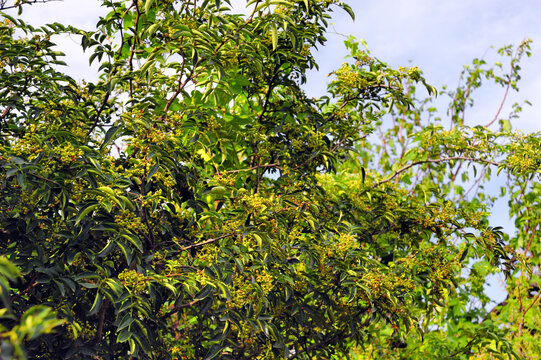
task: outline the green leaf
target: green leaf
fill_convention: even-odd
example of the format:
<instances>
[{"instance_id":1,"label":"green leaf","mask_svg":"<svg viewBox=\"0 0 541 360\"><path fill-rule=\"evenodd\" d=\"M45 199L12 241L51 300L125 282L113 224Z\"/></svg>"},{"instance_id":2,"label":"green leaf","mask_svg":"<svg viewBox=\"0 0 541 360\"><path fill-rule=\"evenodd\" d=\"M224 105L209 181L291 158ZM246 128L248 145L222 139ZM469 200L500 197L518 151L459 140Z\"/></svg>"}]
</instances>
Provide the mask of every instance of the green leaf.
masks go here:
<instances>
[{"instance_id":1,"label":"green leaf","mask_svg":"<svg viewBox=\"0 0 541 360\"><path fill-rule=\"evenodd\" d=\"M202 300L209 296L212 292L214 288L210 285L206 285L195 297L196 300Z\"/></svg>"},{"instance_id":2,"label":"green leaf","mask_svg":"<svg viewBox=\"0 0 541 360\"><path fill-rule=\"evenodd\" d=\"M121 234L121 236L126 239L136 247L139 252L143 252L143 246L141 241L137 235L133 234L125 234L127 233Z\"/></svg>"},{"instance_id":3,"label":"green leaf","mask_svg":"<svg viewBox=\"0 0 541 360\"><path fill-rule=\"evenodd\" d=\"M278 43L278 36L277 29L275 24L272 24L271 26L271 30L272 42L273 50L276 50Z\"/></svg>"},{"instance_id":4,"label":"green leaf","mask_svg":"<svg viewBox=\"0 0 541 360\"><path fill-rule=\"evenodd\" d=\"M511 122L508 120L501 120L499 121L501 128L501 130L504 132L511 132L512 128Z\"/></svg>"},{"instance_id":5,"label":"green leaf","mask_svg":"<svg viewBox=\"0 0 541 360\"><path fill-rule=\"evenodd\" d=\"M353 11L350 6L344 3L345 2L340 2L340 6L348 13L353 21L355 20L355 15Z\"/></svg>"},{"instance_id":6,"label":"green leaf","mask_svg":"<svg viewBox=\"0 0 541 360\"><path fill-rule=\"evenodd\" d=\"M92 306L88 313L88 316L92 316L98 313L100 310L103 304L103 299L101 294L99 290L97 292Z\"/></svg>"},{"instance_id":7,"label":"green leaf","mask_svg":"<svg viewBox=\"0 0 541 360\"><path fill-rule=\"evenodd\" d=\"M116 341L120 343L126 342L127 340L131 338L132 334L129 330L130 329L124 329L118 333Z\"/></svg>"},{"instance_id":8,"label":"green leaf","mask_svg":"<svg viewBox=\"0 0 541 360\"><path fill-rule=\"evenodd\" d=\"M148 13L150 9L154 3L155 0L146 0L144 8L145 9L145 13Z\"/></svg>"},{"instance_id":9,"label":"green leaf","mask_svg":"<svg viewBox=\"0 0 541 360\"><path fill-rule=\"evenodd\" d=\"M85 205L78 214L75 218L75 226L76 226L91 212L95 210L100 207L100 203L90 203L86 205Z\"/></svg>"},{"instance_id":10,"label":"green leaf","mask_svg":"<svg viewBox=\"0 0 541 360\"><path fill-rule=\"evenodd\" d=\"M418 158L418 150L417 148L413 148L413 149L408 150L403 157L403 161L405 162L409 162L414 160Z\"/></svg>"},{"instance_id":11,"label":"green leaf","mask_svg":"<svg viewBox=\"0 0 541 360\"><path fill-rule=\"evenodd\" d=\"M159 28L160 28L161 24L160 23L156 23L152 25L147 29L147 36L150 37L154 36L154 35Z\"/></svg>"},{"instance_id":12,"label":"green leaf","mask_svg":"<svg viewBox=\"0 0 541 360\"><path fill-rule=\"evenodd\" d=\"M101 146L99 148L103 150L106 146L108 146L112 140L114 140L113 137L118 133L121 128L120 126L113 126L111 127L110 127L108 131L107 131Z\"/></svg>"},{"instance_id":13,"label":"green leaf","mask_svg":"<svg viewBox=\"0 0 541 360\"><path fill-rule=\"evenodd\" d=\"M127 313L129 314L125 314L118 326L117 331L121 331L126 328L132 324L134 320L131 314Z\"/></svg>"},{"instance_id":14,"label":"green leaf","mask_svg":"<svg viewBox=\"0 0 541 360\"><path fill-rule=\"evenodd\" d=\"M219 344L215 344L213 345L212 345L207 354L205 357L205 360L210 360L216 358L220 353L222 349L222 346Z\"/></svg>"},{"instance_id":15,"label":"green leaf","mask_svg":"<svg viewBox=\"0 0 541 360\"><path fill-rule=\"evenodd\" d=\"M19 269L14 265L4 256L0 256L0 276L6 277L8 279L14 282L17 278L21 276Z\"/></svg>"},{"instance_id":16,"label":"green leaf","mask_svg":"<svg viewBox=\"0 0 541 360\"><path fill-rule=\"evenodd\" d=\"M160 167L160 165L158 161L152 168L148 174L146 179L147 183L158 170Z\"/></svg>"},{"instance_id":17,"label":"green leaf","mask_svg":"<svg viewBox=\"0 0 541 360\"><path fill-rule=\"evenodd\" d=\"M56 319L56 314L51 308L43 305L36 305L28 309L23 315L21 320L21 324L19 327L18 332L22 335L21 338L28 336L28 340L33 340L44 334L52 333L55 327L62 325L65 321L60 319Z\"/></svg>"}]
</instances>

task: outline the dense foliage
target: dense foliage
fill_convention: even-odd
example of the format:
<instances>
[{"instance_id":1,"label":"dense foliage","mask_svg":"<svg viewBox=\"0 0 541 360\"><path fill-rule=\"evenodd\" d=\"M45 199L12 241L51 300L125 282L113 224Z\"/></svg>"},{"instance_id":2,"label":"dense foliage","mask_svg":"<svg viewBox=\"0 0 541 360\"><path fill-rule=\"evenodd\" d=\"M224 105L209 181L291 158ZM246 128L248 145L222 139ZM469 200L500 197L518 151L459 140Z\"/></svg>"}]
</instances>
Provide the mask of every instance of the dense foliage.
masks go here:
<instances>
[{"instance_id":1,"label":"dense foliage","mask_svg":"<svg viewBox=\"0 0 541 360\"><path fill-rule=\"evenodd\" d=\"M517 88L520 58L529 52L529 42L500 50L511 69L504 73L500 62L492 69L479 59L463 73L463 85L450 93L449 124L434 116L430 103L435 92L416 67L394 69L371 55L362 43L347 39L350 59L332 74L328 97L312 99L302 89L307 70L317 67L312 52L325 44L325 32L331 11L342 9L353 15L348 5L332 0L248 0L246 15L237 15L226 1L102 1L110 13L98 21L97 31L84 31L57 23L37 28L5 13L0 29L0 272L2 357L56 359L66 358L289 359L391 358L395 359L538 357L538 257L541 247L535 232L539 224L539 136L511 132L510 120L521 111L517 104L508 119L498 114L488 123L469 127L463 119L473 92L486 80L495 81L509 91ZM78 35L92 62L99 62L99 82L78 82L62 73L62 54L55 51L51 36L58 34ZM497 172L505 179L518 232L511 236L488 224L489 206L495 198L482 187ZM501 270L506 274L509 298L491 311L484 287L487 275ZM5 10L33 1L17 1L12 5L0 3ZM430 97L419 98L420 89Z\"/></svg>"}]
</instances>

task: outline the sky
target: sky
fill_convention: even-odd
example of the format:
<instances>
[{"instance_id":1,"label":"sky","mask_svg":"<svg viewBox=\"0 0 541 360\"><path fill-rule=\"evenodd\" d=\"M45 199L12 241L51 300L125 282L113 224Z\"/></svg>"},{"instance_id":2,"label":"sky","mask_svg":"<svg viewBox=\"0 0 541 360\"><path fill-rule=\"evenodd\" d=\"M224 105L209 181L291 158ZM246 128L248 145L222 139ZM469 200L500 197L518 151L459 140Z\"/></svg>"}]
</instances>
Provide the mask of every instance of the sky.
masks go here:
<instances>
[{"instance_id":1,"label":"sky","mask_svg":"<svg viewBox=\"0 0 541 360\"><path fill-rule=\"evenodd\" d=\"M354 22L346 12L336 8L327 37L329 43L317 52L316 58L321 70L310 72L306 92L313 97L323 95L330 80L326 75L341 66L347 53L343 41L346 36L352 35L367 42L372 55L396 68L400 66L419 66L429 83L439 89L443 86L456 87L463 65L469 64L475 58L484 58L490 63L495 61L496 49L505 45L516 45L527 38L532 38L532 57L523 59L519 94L512 92L502 114L508 113L512 103L527 99L534 105L525 109L520 119L514 120L513 127L526 132L541 131L541 1L537 0L367 0L347 0L357 16ZM73 25L86 30L92 30L99 17L107 13L98 0L65 0L27 6L22 15L22 19L34 25L56 22ZM468 124L486 124L493 118L503 95L503 89L493 86L487 86L474 96L476 107L467 111L466 116ZM80 48L80 39L66 37L55 39L60 44L61 50L67 54L68 73L76 79L96 80L96 66L92 70L88 65L88 54L83 54ZM492 219L508 228L513 226L505 210L507 200L502 200L499 211ZM232 0L233 5L242 13L244 0ZM448 100L441 95L438 104L443 107ZM492 297L497 300L503 293L496 291Z\"/></svg>"},{"instance_id":2,"label":"sky","mask_svg":"<svg viewBox=\"0 0 541 360\"><path fill-rule=\"evenodd\" d=\"M521 102L527 98L534 106L526 106L520 119L514 121L513 127L526 132L541 131L541 56L541 0L438 0L347 0L357 16L354 22L346 12L336 8L327 37L329 42L318 51L316 57L321 69L310 73L306 89L311 96L323 95L330 79L326 76L341 65L347 53L343 43L345 36L352 35L367 42L372 55L394 67L403 66L419 66L429 83L439 89L443 84L452 88L456 86L462 66L469 63L475 58L483 58L490 62L495 61L495 49L510 44L516 45L526 38L533 39L533 56L522 61L522 77L519 94L512 93L502 114L508 113L512 102ZM53 22L68 23L87 30L93 29L97 19L107 13L98 0L64 0L25 7L22 17L27 22L37 25ZM467 120L472 124L484 124L492 119L503 94L503 89L488 85L475 95L476 107L467 113ZM83 54L79 45L80 39L64 37L58 40L64 52L69 55L67 61L70 66L69 73L76 78L95 80L96 69L88 69L88 54ZM233 6L241 12L248 12L243 8L244 0L232 0ZM443 108L447 100L444 96L438 100Z\"/></svg>"},{"instance_id":3,"label":"sky","mask_svg":"<svg viewBox=\"0 0 541 360\"><path fill-rule=\"evenodd\" d=\"M533 107L527 107L519 120L513 126L527 132L541 130L541 66L541 0L510 1L506 0L378 0L356 1L348 2L357 16L353 23L343 11L337 12L334 22L335 33L351 35L364 39L373 55L395 67L412 65L417 66L423 71L428 82L438 88L445 84L451 88L456 87L463 65L469 64L475 58L484 58L489 62L495 60L495 50L505 45L516 44L527 38L533 39L533 57L523 60L522 80L519 94L511 94L509 104L527 99L533 103ZM485 124L494 116L504 91L500 88L488 87L476 96L476 106L466 118L474 124ZM329 45L320 53L319 61L323 64L322 73L326 74L339 64L338 54L345 54L339 35L329 34ZM502 114L509 112L507 107Z\"/></svg>"}]
</instances>

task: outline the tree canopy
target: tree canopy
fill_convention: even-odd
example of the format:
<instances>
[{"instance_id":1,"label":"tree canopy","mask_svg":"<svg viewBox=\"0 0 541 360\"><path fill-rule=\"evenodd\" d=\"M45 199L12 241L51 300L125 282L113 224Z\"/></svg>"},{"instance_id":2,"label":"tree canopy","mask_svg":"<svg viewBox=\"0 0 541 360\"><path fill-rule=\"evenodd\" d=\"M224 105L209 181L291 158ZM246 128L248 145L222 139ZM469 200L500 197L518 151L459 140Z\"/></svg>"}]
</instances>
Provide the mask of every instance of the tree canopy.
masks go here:
<instances>
[{"instance_id":1,"label":"tree canopy","mask_svg":"<svg viewBox=\"0 0 541 360\"><path fill-rule=\"evenodd\" d=\"M539 354L539 255L540 135L512 131L511 121L519 115L522 104L515 104L507 117L498 110L494 118L472 126L465 123L465 113L473 104L473 92L488 81L503 86L502 104L510 91L517 90L521 57L530 55L529 41L499 49L502 61L490 66L478 58L463 71L459 88L438 94L451 98L446 117L431 105L437 93L417 67L392 68L369 52L364 42L349 37L345 43L351 55L331 75L327 96L312 99L303 87L309 69L318 68L312 52L325 45L325 34L332 11L353 12L345 3L333 0L249 0L246 15L237 14L227 0L101 1L110 13L98 20L95 32L57 23L35 28L7 12L36 1L0 2L4 17L0 26L0 230L0 356L8 358L179 359L374 359L445 359L537 358ZM53 36L61 33L79 37L91 63L99 63L99 81L76 81L62 72L65 56L54 49ZM510 216L515 219L516 233L508 234L488 220L493 201L509 193ZM509 298L493 308L486 293L486 275L503 272ZM499 194L486 184L498 176L505 181Z\"/></svg>"}]
</instances>

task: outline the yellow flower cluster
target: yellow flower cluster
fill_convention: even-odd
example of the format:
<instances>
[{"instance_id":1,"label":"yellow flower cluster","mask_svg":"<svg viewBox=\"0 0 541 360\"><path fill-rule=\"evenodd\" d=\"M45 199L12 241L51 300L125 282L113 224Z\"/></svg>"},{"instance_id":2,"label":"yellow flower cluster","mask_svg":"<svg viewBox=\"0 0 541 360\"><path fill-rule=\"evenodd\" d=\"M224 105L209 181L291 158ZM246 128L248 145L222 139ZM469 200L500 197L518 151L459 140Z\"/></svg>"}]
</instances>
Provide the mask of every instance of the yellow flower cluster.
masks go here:
<instances>
[{"instance_id":1,"label":"yellow flower cluster","mask_svg":"<svg viewBox=\"0 0 541 360\"><path fill-rule=\"evenodd\" d=\"M257 282L261 287L265 293L269 293L273 288L274 287L273 283L273 279L272 275L267 272L258 272L256 275L256 280Z\"/></svg>"},{"instance_id":2,"label":"yellow flower cluster","mask_svg":"<svg viewBox=\"0 0 541 360\"><path fill-rule=\"evenodd\" d=\"M146 289L147 285L147 278L143 275L134 270L125 269L125 270L121 272L118 276L118 278L124 285L127 288L134 294L139 294L143 293Z\"/></svg>"},{"instance_id":3,"label":"yellow flower cluster","mask_svg":"<svg viewBox=\"0 0 541 360\"><path fill-rule=\"evenodd\" d=\"M272 199L266 197L262 197L259 193L249 195L245 194L241 199L244 203L248 211L256 212L262 212L272 207Z\"/></svg>"},{"instance_id":4,"label":"yellow flower cluster","mask_svg":"<svg viewBox=\"0 0 541 360\"><path fill-rule=\"evenodd\" d=\"M133 232L137 232L137 231L141 230L143 225L139 216L132 212L128 211L125 211L120 214L115 216L115 223L121 227L129 230Z\"/></svg>"},{"instance_id":5,"label":"yellow flower cluster","mask_svg":"<svg viewBox=\"0 0 541 360\"><path fill-rule=\"evenodd\" d=\"M363 78L360 72L353 68L348 64L344 63L341 68L335 71L335 75L336 75L340 84L339 93L346 93L354 89L359 89L365 87L367 84L366 80Z\"/></svg>"},{"instance_id":6,"label":"yellow flower cluster","mask_svg":"<svg viewBox=\"0 0 541 360\"><path fill-rule=\"evenodd\" d=\"M516 143L512 145L512 149L510 151L511 155L508 156L507 163L514 173L518 175L527 175L539 170L541 162L541 151L538 145L527 141L519 141L522 140L526 140L525 136Z\"/></svg>"},{"instance_id":7,"label":"yellow flower cluster","mask_svg":"<svg viewBox=\"0 0 541 360\"><path fill-rule=\"evenodd\" d=\"M348 250L355 246L356 244L355 237L351 234L340 234L338 242L336 245L336 249L338 253L338 255L342 256L346 254Z\"/></svg>"},{"instance_id":8,"label":"yellow flower cluster","mask_svg":"<svg viewBox=\"0 0 541 360\"><path fill-rule=\"evenodd\" d=\"M70 331L70 337L75 340L76 339L89 340L93 339L97 331L95 323L90 322L86 322L80 323L75 322L64 326L67 326Z\"/></svg>"},{"instance_id":9,"label":"yellow flower cluster","mask_svg":"<svg viewBox=\"0 0 541 360\"><path fill-rule=\"evenodd\" d=\"M217 174L210 180L209 185L214 186L234 186L235 184L236 178L234 174L233 174L219 173L221 174Z\"/></svg>"},{"instance_id":10,"label":"yellow flower cluster","mask_svg":"<svg viewBox=\"0 0 541 360\"><path fill-rule=\"evenodd\" d=\"M80 149L74 147L71 143L67 143L53 148L53 152L59 156L60 160L63 165L68 165L77 161L77 159L85 153Z\"/></svg>"}]
</instances>

